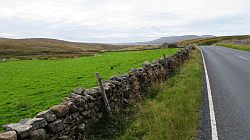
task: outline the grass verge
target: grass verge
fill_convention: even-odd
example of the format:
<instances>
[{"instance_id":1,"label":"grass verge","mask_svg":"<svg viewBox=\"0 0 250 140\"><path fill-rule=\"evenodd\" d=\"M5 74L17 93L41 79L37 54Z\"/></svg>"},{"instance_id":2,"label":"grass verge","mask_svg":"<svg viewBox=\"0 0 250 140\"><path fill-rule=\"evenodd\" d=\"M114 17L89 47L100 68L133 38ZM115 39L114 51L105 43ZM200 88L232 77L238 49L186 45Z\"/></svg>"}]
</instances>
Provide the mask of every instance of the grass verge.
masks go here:
<instances>
[{"instance_id":1,"label":"grass verge","mask_svg":"<svg viewBox=\"0 0 250 140\"><path fill-rule=\"evenodd\" d=\"M230 48L242 50L246 51L250 51L250 45L244 45L236 44L222 43L217 43L216 45Z\"/></svg>"},{"instance_id":2,"label":"grass verge","mask_svg":"<svg viewBox=\"0 0 250 140\"><path fill-rule=\"evenodd\" d=\"M186 61L182 67L176 71L175 75L164 83L157 85L153 87L153 95L148 98L137 104L125 111L124 115L119 115L109 122L102 124L101 123L102 127L96 130L95 138L90 139L110 139L125 140L130 139L157 140L192 139L196 139L198 124L200 102L201 98L202 70L202 64L200 55L197 49L190 57L189 61ZM156 91L158 93L155 95Z\"/></svg>"}]
</instances>

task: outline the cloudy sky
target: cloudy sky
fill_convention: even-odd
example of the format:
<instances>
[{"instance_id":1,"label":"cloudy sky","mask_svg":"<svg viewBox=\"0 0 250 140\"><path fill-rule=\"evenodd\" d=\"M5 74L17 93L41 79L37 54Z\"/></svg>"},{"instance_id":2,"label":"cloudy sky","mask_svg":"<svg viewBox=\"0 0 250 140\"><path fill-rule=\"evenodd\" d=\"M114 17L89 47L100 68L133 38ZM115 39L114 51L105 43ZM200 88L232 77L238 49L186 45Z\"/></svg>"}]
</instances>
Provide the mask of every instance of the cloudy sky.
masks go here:
<instances>
[{"instance_id":1,"label":"cloudy sky","mask_svg":"<svg viewBox=\"0 0 250 140\"><path fill-rule=\"evenodd\" d=\"M179 35L196 34L200 35L204 34L223 35L250 34L250 0L0 0L0 37L22 38L41 37L63 39L72 41L113 43L122 42L147 41L164 36Z\"/></svg>"}]
</instances>

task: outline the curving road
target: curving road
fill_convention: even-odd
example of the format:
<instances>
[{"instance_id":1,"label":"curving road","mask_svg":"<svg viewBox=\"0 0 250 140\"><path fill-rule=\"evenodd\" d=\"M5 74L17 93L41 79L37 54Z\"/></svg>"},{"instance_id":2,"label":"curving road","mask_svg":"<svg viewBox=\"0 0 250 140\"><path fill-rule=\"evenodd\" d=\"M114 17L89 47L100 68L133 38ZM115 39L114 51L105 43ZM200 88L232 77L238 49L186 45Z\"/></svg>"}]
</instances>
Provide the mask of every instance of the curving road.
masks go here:
<instances>
[{"instance_id":1,"label":"curving road","mask_svg":"<svg viewBox=\"0 0 250 140\"><path fill-rule=\"evenodd\" d=\"M202 52L203 52L209 78L214 109L217 131L219 140L229 140L246 139L250 139L250 52L232 49L223 47L215 46L201 46ZM201 120L199 134L199 139L212 139L211 134L211 129L208 102L206 88L204 84L204 91L203 95L201 113Z\"/></svg>"}]
</instances>

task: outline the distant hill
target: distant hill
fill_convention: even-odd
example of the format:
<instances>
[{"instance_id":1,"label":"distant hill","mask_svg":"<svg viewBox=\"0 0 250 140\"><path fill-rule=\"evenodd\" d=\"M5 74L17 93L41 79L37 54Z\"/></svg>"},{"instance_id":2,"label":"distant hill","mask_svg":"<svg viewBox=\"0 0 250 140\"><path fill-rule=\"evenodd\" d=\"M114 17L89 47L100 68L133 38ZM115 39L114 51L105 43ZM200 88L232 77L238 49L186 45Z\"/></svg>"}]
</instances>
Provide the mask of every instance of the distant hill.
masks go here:
<instances>
[{"instance_id":1,"label":"distant hill","mask_svg":"<svg viewBox=\"0 0 250 140\"><path fill-rule=\"evenodd\" d=\"M42 38L38 38L18 39L14 39L0 38L0 58L20 58L22 59L23 57L28 58L26 57L31 58L30 56L38 57L38 58L42 57L46 58L51 57L70 57L79 56L96 53L96 52L100 52L103 50L117 50L128 47L129 46L123 45L112 45L108 44L88 43L84 43L72 42L54 39Z\"/></svg>"},{"instance_id":2,"label":"distant hill","mask_svg":"<svg viewBox=\"0 0 250 140\"><path fill-rule=\"evenodd\" d=\"M9 39L7 38L0 37L0 41L3 40Z\"/></svg>"},{"instance_id":3,"label":"distant hill","mask_svg":"<svg viewBox=\"0 0 250 140\"><path fill-rule=\"evenodd\" d=\"M10 58L27 59L39 58L43 59L63 57L71 57L82 56L102 52L103 50L108 51L130 50L134 50L151 49L157 48L157 44L170 43L178 42L186 40L214 37L210 35L199 36L195 35L186 35L184 36L176 36L164 37L151 41L147 42L129 43L122 44L116 45L96 43L85 43L65 41L56 39L42 38L34 38L20 39L0 38L0 59Z\"/></svg>"},{"instance_id":4,"label":"distant hill","mask_svg":"<svg viewBox=\"0 0 250 140\"><path fill-rule=\"evenodd\" d=\"M162 44L166 42L169 43L174 43L186 40L195 39L202 38L206 38L215 37L212 35L204 35L200 36L196 35L185 35L183 36L176 36L162 37L151 41L145 42L138 42L135 44L153 44L151 45L156 44Z\"/></svg>"}]
</instances>

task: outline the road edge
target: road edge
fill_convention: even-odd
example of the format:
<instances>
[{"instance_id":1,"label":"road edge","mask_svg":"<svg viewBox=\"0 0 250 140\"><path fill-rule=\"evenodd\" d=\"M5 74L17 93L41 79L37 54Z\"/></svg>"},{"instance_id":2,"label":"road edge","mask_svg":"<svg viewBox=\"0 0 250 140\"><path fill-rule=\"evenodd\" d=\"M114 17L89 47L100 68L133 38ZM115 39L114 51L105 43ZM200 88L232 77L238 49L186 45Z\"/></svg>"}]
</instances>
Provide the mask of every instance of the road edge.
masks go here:
<instances>
[{"instance_id":1,"label":"road edge","mask_svg":"<svg viewBox=\"0 0 250 140\"><path fill-rule=\"evenodd\" d=\"M200 50L203 62L203 67L205 72L205 76L207 88L208 98L209 106L210 120L211 124L212 136L212 140L218 140L218 136L216 122L215 116L213 103L211 91L210 83L208 74L206 64L203 53L200 47L198 46L196 47Z\"/></svg>"}]
</instances>

